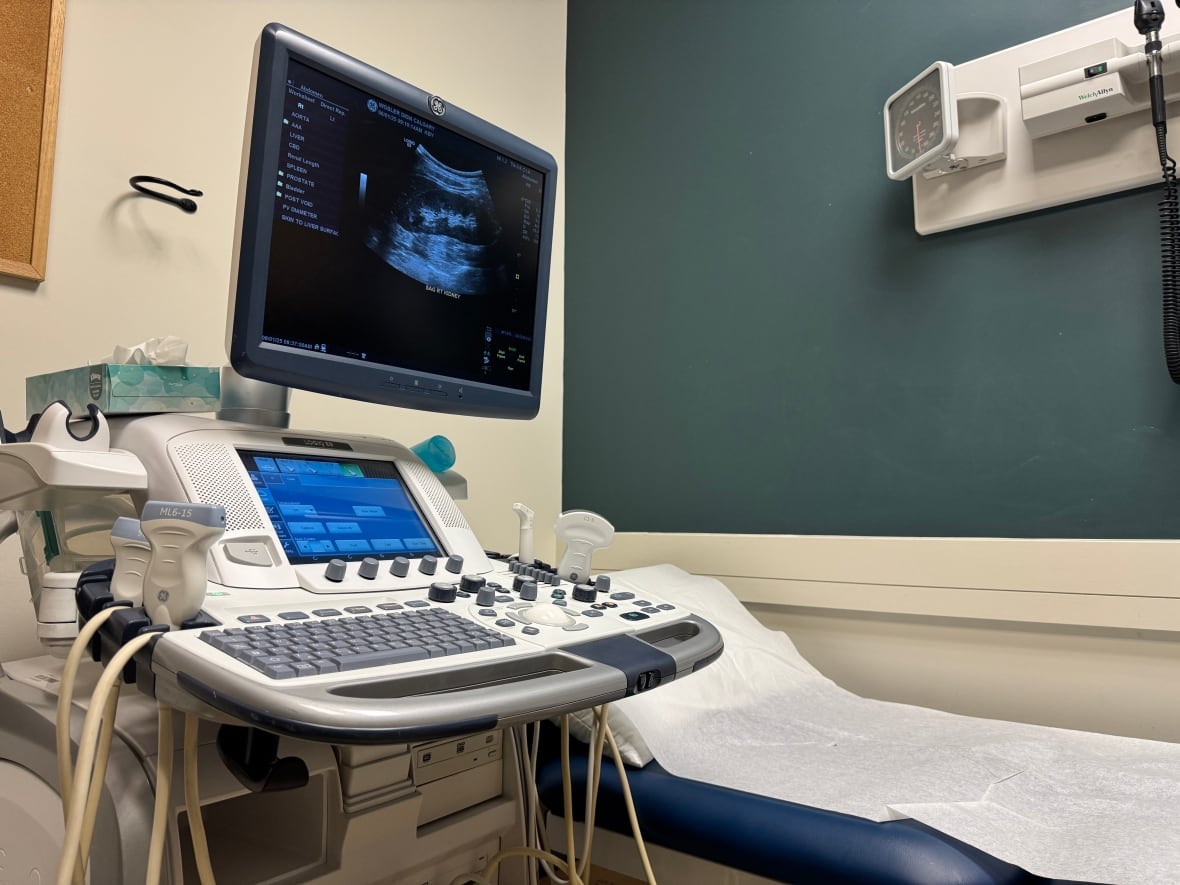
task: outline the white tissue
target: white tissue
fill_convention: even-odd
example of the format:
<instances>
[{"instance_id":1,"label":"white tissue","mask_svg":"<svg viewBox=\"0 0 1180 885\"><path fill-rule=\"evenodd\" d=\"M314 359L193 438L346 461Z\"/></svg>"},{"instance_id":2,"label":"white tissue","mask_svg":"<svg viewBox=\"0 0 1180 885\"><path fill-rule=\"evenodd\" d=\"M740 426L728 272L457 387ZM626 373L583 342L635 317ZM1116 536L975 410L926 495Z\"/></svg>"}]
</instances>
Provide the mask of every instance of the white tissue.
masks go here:
<instances>
[{"instance_id":1,"label":"white tissue","mask_svg":"<svg viewBox=\"0 0 1180 885\"><path fill-rule=\"evenodd\" d=\"M99 361L117 364L152 365L186 365L188 343L177 336L165 336L163 337L151 338L133 345L116 345L110 357Z\"/></svg>"}]
</instances>

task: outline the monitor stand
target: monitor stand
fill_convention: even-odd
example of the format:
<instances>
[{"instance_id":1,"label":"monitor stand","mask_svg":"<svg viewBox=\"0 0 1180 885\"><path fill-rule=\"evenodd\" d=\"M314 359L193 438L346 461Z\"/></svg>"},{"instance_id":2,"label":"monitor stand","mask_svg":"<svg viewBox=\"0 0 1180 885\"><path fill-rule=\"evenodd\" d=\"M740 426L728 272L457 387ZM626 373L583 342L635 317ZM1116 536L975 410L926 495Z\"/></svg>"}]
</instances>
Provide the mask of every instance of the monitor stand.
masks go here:
<instances>
[{"instance_id":1,"label":"monitor stand","mask_svg":"<svg viewBox=\"0 0 1180 885\"><path fill-rule=\"evenodd\" d=\"M280 428L288 428L290 420L289 404L290 398L289 388L243 377L230 366L222 366L220 377L220 406L216 418L227 421Z\"/></svg>"}]
</instances>

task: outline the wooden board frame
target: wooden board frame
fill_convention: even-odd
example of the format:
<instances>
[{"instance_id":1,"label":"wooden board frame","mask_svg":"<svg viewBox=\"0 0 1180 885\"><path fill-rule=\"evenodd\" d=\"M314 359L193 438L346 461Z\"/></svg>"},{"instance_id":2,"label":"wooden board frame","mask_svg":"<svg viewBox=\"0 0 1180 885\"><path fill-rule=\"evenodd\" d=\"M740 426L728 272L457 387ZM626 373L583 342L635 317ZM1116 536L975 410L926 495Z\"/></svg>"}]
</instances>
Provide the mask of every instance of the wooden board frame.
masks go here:
<instances>
[{"instance_id":1,"label":"wooden board frame","mask_svg":"<svg viewBox=\"0 0 1180 885\"><path fill-rule=\"evenodd\" d=\"M0 16L0 59L7 59L6 76L0 78L0 109L29 108L40 102L39 127L35 117L20 121L6 133L6 141L0 148L5 158L5 180L0 180L0 193L4 209L0 214L0 273L39 282L45 280L53 171L60 86L66 0L20 0Z\"/></svg>"}]
</instances>

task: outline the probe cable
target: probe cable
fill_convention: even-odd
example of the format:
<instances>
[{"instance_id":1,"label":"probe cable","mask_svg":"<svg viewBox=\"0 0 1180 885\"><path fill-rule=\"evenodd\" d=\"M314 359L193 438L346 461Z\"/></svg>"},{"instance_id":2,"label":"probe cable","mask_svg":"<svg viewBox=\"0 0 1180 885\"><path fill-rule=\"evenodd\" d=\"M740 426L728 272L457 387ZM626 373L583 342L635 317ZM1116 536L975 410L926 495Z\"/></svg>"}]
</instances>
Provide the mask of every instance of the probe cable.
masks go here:
<instances>
[{"instance_id":1,"label":"probe cable","mask_svg":"<svg viewBox=\"0 0 1180 885\"><path fill-rule=\"evenodd\" d=\"M184 734L184 785L185 803L189 821L193 850L201 885L214 885L215 880L201 811L198 790L198 716L186 712Z\"/></svg>"},{"instance_id":2,"label":"probe cable","mask_svg":"<svg viewBox=\"0 0 1180 885\"><path fill-rule=\"evenodd\" d=\"M621 783L629 821L648 885L658 885L642 835L628 780L619 749L607 721L607 705L594 708L595 727L591 739L588 775L582 864L577 864L575 859L572 808L572 778L569 765L568 715L561 716L564 817L568 855L565 861L545 849L527 847L506 850L494 856L480 873L461 874L450 885L473 882L479 885L490 885L491 877L500 863L509 857L520 856L538 859L555 885L583 885L583 875L589 875L591 850L604 744L609 742ZM521 751L522 739L517 735L518 757L522 759L526 777L525 794L527 798L529 829L526 834L526 841L544 843L544 827L536 825L535 814L539 801L536 789L536 762L539 741L538 730L534 728L532 752ZM554 866L570 878L564 879L553 870ZM530 867L529 876L531 881L534 872Z\"/></svg>"},{"instance_id":3,"label":"probe cable","mask_svg":"<svg viewBox=\"0 0 1180 885\"><path fill-rule=\"evenodd\" d=\"M116 612L120 606L113 606L99 611L82 627L69 652L63 666L56 712L56 741L59 789L63 807L63 818L68 825L69 802L74 780L70 734L70 717L77 674L83 656L88 649L91 640L103 623ZM73 876L74 885L82 885L93 832L94 819L84 820L78 861ZM103 729L99 740L109 749L118 695L115 691L111 696L115 701L108 700L103 717ZM105 776L106 760L102 758L95 774ZM96 811L97 801L87 803L87 812Z\"/></svg>"},{"instance_id":4,"label":"probe cable","mask_svg":"<svg viewBox=\"0 0 1180 885\"><path fill-rule=\"evenodd\" d=\"M142 634L118 651L101 675L83 724L76 767L71 766L69 724L75 684L81 660L98 628L121 606L112 606L97 613L82 628L67 657L60 686L57 713L58 772L66 824L66 834L57 885L82 885L109 756L124 664L157 633ZM170 806L174 753L173 710L169 705L158 704L158 743L154 811L145 882L156 885L161 878ZM195 860L201 885L215 885L199 801L197 755L198 717L188 713L185 720L184 764L186 809L189 819ZM101 709L101 727L96 719Z\"/></svg>"},{"instance_id":5,"label":"probe cable","mask_svg":"<svg viewBox=\"0 0 1180 885\"><path fill-rule=\"evenodd\" d=\"M78 755L66 818L66 832L56 881L58 885L71 885L75 866L79 857L85 823L84 818L88 802L89 782L95 768L101 714L107 706L109 693L117 690L123 669L130 660L155 637L157 633L146 633L132 638L117 652L104 670L92 695L80 738Z\"/></svg>"}]
</instances>

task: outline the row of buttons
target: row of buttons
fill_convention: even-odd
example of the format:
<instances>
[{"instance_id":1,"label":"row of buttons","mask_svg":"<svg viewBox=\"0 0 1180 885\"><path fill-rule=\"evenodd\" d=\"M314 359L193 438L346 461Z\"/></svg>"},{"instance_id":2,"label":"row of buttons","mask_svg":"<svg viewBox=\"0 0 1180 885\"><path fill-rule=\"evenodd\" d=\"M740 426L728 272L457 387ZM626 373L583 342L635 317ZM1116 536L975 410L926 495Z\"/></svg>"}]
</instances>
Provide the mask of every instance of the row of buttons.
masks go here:
<instances>
[{"instance_id":1,"label":"row of buttons","mask_svg":"<svg viewBox=\"0 0 1180 885\"><path fill-rule=\"evenodd\" d=\"M330 560L325 568L324 577L334 583L340 583L347 577L348 563L344 560L336 558ZM373 557L365 557L360 563L357 569L357 576L367 580L375 580L380 573L382 561ZM403 578L408 576L411 563L409 557L397 556L391 561L389 573L396 577ZM437 571L438 557L428 554L419 559L418 571L425 575L434 575ZM447 557L444 566L445 570L453 574L459 574L462 570L464 559L460 554L453 554Z\"/></svg>"}]
</instances>

